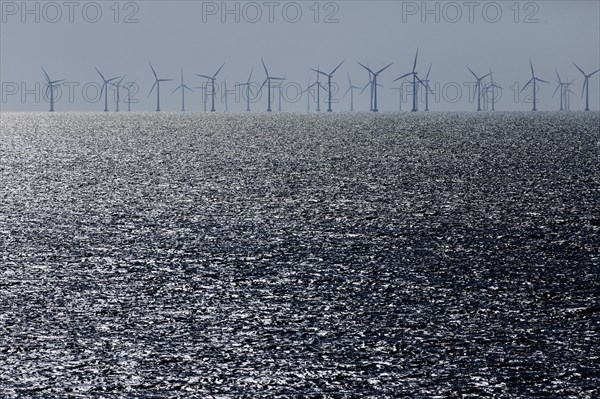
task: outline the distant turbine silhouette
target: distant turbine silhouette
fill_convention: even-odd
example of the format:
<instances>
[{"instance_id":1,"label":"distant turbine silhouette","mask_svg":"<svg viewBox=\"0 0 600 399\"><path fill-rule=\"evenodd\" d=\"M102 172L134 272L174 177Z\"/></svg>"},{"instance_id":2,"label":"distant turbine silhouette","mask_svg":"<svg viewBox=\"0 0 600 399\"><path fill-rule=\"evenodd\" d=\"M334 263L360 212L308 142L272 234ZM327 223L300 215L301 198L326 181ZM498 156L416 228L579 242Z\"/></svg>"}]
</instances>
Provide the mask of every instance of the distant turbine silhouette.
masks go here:
<instances>
[{"instance_id":1,"label":"distant turbine silhouette","mask_svg":"<svg viewBox=\"0 0 600 399\"><path fill-rule=\"evenodd\" d=\"M568 87L568 83L562 81L560 76L558 72L555 67L555 70L558 80L556 80L557 84L557 86L553 94L553 98L554 97L559 89L560 89L560 106L559 110L561 111L565 110L566 106L566 100L565 102L566 92L566 88Z\"/></svg>"},{"instance_id":2,"label":"distant turbine silhouette","mask_svg":"<svg viewBox=\"0 0 600 399\"><path fill-rule=\"evenodd\" d=\"M216 73L211 76L206 75L196 74L196 76L202 77L207 79L211 81L212 88L211 99L212 104L211 108L211 112L215 112L215 97L216 93L215 88L215 83L216 77L219 73L225 64L222 64L220 68L218 69Z\"/></svg>"},{"instance_id":3,"label":"distant turbine silhouette","mask_svg":"<svg viewBox=\"0 0 600 399\"><path fill-rule=\"evenodd\" d=\"M350 92L350 111L354 113L354 89L360 89L360 87L354 86L353 87L352 82L349 74L347 74L349 85L349 86L342 99Z\"/></svg>"},{"instance_id":4,"label":"distant turbine silhouette","mask_svg":"<svg viewBox=\"0 0 600 399\"><path fill-rule=\"evenodd\" d=\"M343 60L337 67L335 67L331 73L327 74L317 69L311 69L314 71L325 76L327 76L328 80L328 107L327 112L332 112L332 99L331 82L333 75L341 66L344 62Z\"/></svg>"},{"instance_id":5,"label":"distant turbine silhouette","mask_svg":"<svg viewBox=\"0 0 600 399\"><path fill-rule=\"evenodd\" d=\"M155 82L150 91L148 96L149 98L151 94L154 89L155 86L157 89L157 105L156 112L160 112L160 82L165 82L174 80L172 79L159 79L152 65L150 64L151 69L155 78Z\"/></svg>"},{"instance_id":6,"label":"distant turbine silhouette","mask_svg":"<svg viewBox=\"0 0 600 399\"><path fill-rule=\"evenodd\" d=\"M42 68L45 77L47 82L46 85L45 97L47 97L49 91L50 95L50 107L49 112L54 112L54 105L55 99L54 92L54 88L60 86L61 83L65 81L64 79L53 81L52 82L45 70Z\"/></svg>"},{"instance_id":7,"label":"distant turbine silhouette","mask_svg":"<svg viewBox=\"0 0 600 399\"><path fill-rule=\"evenodd\" d=\"M253 72L253 68L252 67L250 74L246 83L237 83L236 86L245 87L246 89L246 100L247 106L245 111L250 112L250 94L252 93L251 86L251 80Z\"/></svg>"},{"instance_id":8,"label":"distant turbine silhouette","mask_svg":"<svg viewBox=\"0 0 600 399\"><path fill-rule=\"evenodd\" d=\"M205 81L203 85L203 86L194 87L194 89L200 89L202 93L203 111L203 112L207 112L208 94L208 82L210 81Z\"/></svg>"},{"instance_id":9,"label":"distant turbine silhouette","mask_svg":"<svg viewBox=\"0 0 600 399\"><path fill-rule=\"evenodd\" d=\"M372 70L368 67L358 62L358 64L369 72L370 79L372 78L371 82L373 93L373 103L372 112L378 112L377 95L377 88L378 86L377 79L380 73L381 73L386 69L390 67L394 63L391 63L377 71L376 72Z\"/></svg>"},{"instance_id":10,"label":"distant turbine silhouette","mask_svg":"<svg viewBox=\"0 0 600 399\"><path fill-rule=\"evenodd\" d=\"M128 112L131 112L131 90L132 86L137 82L135 81L134 81L122 87L128 92L127 98Z\"/></svg>"},{"instance_id":11,"label":"distant turbine silhouette","mask_svg":"<svg viewBox=\"0 0 600 399\"><path fill-rule=\"evenodd\" d=\"M236 93L235 89L233 90L227 90L227 85L225 79L223 83L224 87L223 93L224 97L225 107L225 112L228 112L228 96L231 94L235 95Z\"/></svg>"},{"instance_id":12,"label":"distant turbine silhouette","mask_svg":"<svg viewBox=\"0 0 600 399\"><path fill-rule=\"evenodd\" d=\"M481 84L482 80L491 75L491 73L489 73L480 77L467 66L466 67L475 78L476 80L476 86L475 90L477 91L477 105L478 103L477 110L478 112L481 111Z\"/></svg>"},{"instance_id":13,"label":"distant turbine silhouette","mask_svg":"<svg viewBox=\"0 0 600 399\"><path fill-rule=\"evenodd\" d=\"M404 84L410 82L404 81L403 81L401 85L398 87L393 87L389 89L393 90L397 90L399 94L399 104L398 111L401 112L402 112L402 107L404 88Z\"/></svg>"},{"instance_id":14,"label":"distant turbine silhouette","mask_svg":"<svg viewBox=\"0 0 600 399\"><path fill-rule=\"evenodd\" d=\"M491 99L491 111L495 111L496 93L497 90L501 90L501 87L494 82L493 77L493 73L491 70L489 74L490 78L490 84L484 87L485 105L487 111L487 104L490 99ZM491 97L487 94L491 91Z\"/></svg>"},{"instance_id":15,"label":"distant turbine silhouette","mask_svg":"<svg viewBox=\"0 0 600 399\"><path fill-rule=\"evenodd\" d=\"M283 81L285 81L285 74L284 77L273 87L278 89L278 112L282 112L282 100L283 94L282 96L283 85Z\"/></svg>"},{"instance_id":16,"label":"distant turbine silhouette","mask_svg":"<svg viewBox=\"0 0 600 399\"><path fill-rule=\"evenodd\" d=\"M316 111L319 112L321 111L320 106L320 90L322 87L325 91L326 89L321 85L320 80L320 66L318 66L316 72L317 70L317 79L315 84L317 88L316 95L316 100L317 106ZM313 70L314 71L315 70L311 68L311 70Z\"/></svg>"},{"instance_id":17,"label":"distant turbine silhouette","mask_svg":"<svg viewBox=\"0 0 600 399\"><path fill-rule=\"evenodd\" d=\"M421 81L425 89L425 106L426 104L425 111L428 112L429 110L429 105L428 96L431 91L429 84L429 76L431 71L432 65L431 63L425 78Z\"/></svg>"},{"instance_id":18,"label":"distant turbine silhouette","mask_svg":"<svg viewBox=\"0 0 600 399\"><path fill-rule=\"evenodd\" d=\"M310 112L310 95L309 91L312 86L311 84L311 80L309 79L307 86L307 89L304 91L307 92L307 112Z\"/></svg>"},{"instance_id":19,"label":"distant turbine silhouette","mask_svg":"<svg viewBox=\"0 0 600 399\"><path fill-rule=\"evenodd\" d=\"M115 77L107 80L104 77L98 69L99 68L94 68L101 77L103 81L103 84L101 88L100 96L102 96L103 91L104 92L105 98L105 103L104 112L108 112L108 84L114 80L115 80L119 77Z\"/></svg>"},{"instance_id":20,"label":"distant turbine silhouette","mask_svg":"<svg viewBox=\"0 0 600 399\"><path fill-rule=\"evenodd\" d=\"M320 89L326 90L326 88L320 83L318 79L319 75L317 73L317 82L311 84L309 79L308 85L306 89L301 92L303 93L307 92L307 99L308 103L307 110L310 111L310 89L316 86L317 88L317 92L316 99L320 98L319 97L319 93ZM320 112L319 102L317 99L317 107L316 112Z\"/></svg>"},{"instance_id":21,"label":"distant turbine silhouette","mask_svg":"<svg viewBox=\"0 0 600 399\"><path fill-rule=\"evenodd\" d=\"M533 106L532 111L537 111L537 82L550 83L546 81L541 79L540 79L535 76L534 68L533 67L531 57L529 60L531 69L532 77L525 85L521 91L521 92L525 90L530 84L533 84Z\"/></svg>"},{"instance_id":22,"label":"distant turbine silhouette","mask_svg":"<svg viewBox=\"0 0 600 399\"><path fill-rule=\"evenodd\" d=\"M423 83L418 77L418 73L416 70L419 49L417 48L415 57L412 71L403 75L393 81L395 82L411 75L413 79L412 86L413 84L413 107L411 112L418 112L418 102L417 98L418 92L417 85L417 81L423 84Z\"/></svg>"},{"instance_id":23,"label":"distant turbine silhouette","mask_svg":"<svg viewBox=\"0 0 600 399\"><path fill-rule=\"evenodd\" d=\"M585 72L578 66L574 63L573 63L576 68L583 74L584 78L584 82L582 92L582 98L585 91L586 99L586 106L585 111L590 111L589 106L589 78L593 76L596 73L600 71L600 69L599 69L595 71L590 74L585 74Z\"/></svg>"},{"instance_id":24,"label":"distant turbine silhouette","mask_svg":"<svg viewBox=\"0 0 600 399\"><path fill-rule=\"evenodd\" d=\"M193 91L191 90L193 89L189 88L184 82L183 71L181 68L181 84L176 88L172 91L171 95L175 93L176 91L181 89L181 112L185 112L185 90Z\"/></svg>"},{"instance_id":25,"label":"distant turbine silhouette","mask_svg":"<svg viewBox=\"0 0 600 399\"><path fill-rule=\"evenodd\" d=\"M265 81L264 81L259 90L260 92L266 83L268 87L268 103L267 112L272 112L271 105L271 81L274 80L282 80L283 78L274 77L270 76L266 66L263 59L261 57L261 61L265 71L266 77Z\"/></svg>"},{"instance_id":26,"label":"distant turbine silhouette","mask_svg":"<svg viewBox=\"0 0 600 399\"><path fill-rule=\"evenodd\" d=\"M117 83L111 82L109 83L116 88L116 108L115 112L119 112L120 95L120 91L119 89L125 86L121 86L121 84L125 78L126 74L120 79L121 80Z\"/></svg>"}]
</instances>

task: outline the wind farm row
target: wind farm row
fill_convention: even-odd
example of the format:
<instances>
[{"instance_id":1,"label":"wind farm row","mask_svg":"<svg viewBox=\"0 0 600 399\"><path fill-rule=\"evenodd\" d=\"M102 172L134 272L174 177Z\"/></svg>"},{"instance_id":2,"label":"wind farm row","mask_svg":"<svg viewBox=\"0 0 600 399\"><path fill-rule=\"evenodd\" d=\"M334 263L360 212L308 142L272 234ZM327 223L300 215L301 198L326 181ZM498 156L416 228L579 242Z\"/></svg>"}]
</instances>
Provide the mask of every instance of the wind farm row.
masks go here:
<instances>
[{"instance_id":1,"label":"wind farm row","mask_svg":"<svg viewBox=\"0 0 600 399\"><path fill-rule=\"evenodd\" d=\"M271 73L264 60L260 59L264 73L264 80L260 85L252 80L255 68L252 68L246 82L235 84L236 89L242 90L247 112L251 112L251 105L265 90L267 102L266 111L272 113L274 100L273 90L278 90L278 111L282 111L282 89L287 75L276 76ZM402 111L403 95L405 86L411 88L412 103L411 112L418 112L420 103L424 101L424 111L428 112L430 108L429 96L433 93L430 76L433 64L429 64L427 72L424 76L419 76L418 65L419 50L417 49L411 70L392 80L392 82L401 81L401 86L389 88L398 91L399 95L398 111ZM332 88L335 74L346 62L342 61L329 72L323 70L318 66L309 70L316 74L314 83L311 79L300 94L307 94L307 111L310 112L311 96L315 99L317 112L321 111L322 97L320 91L324 92L328 112L333 112L334 96ZM370 94L369 111L379 112L378 91L382 86L379 82L380 75L390 68L394 63L390 63L379 69L357 61L357 64L367 72L368 78L364 86L355 86L347 72L348 85L342 99L350 95L349 111L355 111L355 90L361 94L368 90ZM489 73L479 74L466 65L467 71L475 78L474 93L477 106L476 111L495 111L500 92L502 88L494 79L494 72L490 69ZM185 112L186 91L201 90L204 111L208 112L208 105L210 101L210 112L216 112L217 79L225 64L222 64L213 74L193 74L204 81L201 86L190 87L185 82L182 68L181 72L180 83L170 94L181 93L181 111ZM120 112L119 105L121 101L120 90L124 89L128 93L123 102L127 104L127 111L131 112L132 98L132 89L138 80L130 81L123 85L126 75L107 78L96 66L95 70L101 79L100 98L104 97L104 112L109 112L109 87L115 89L116 112ZM563 80L555 68L556 77L553 98L559 91L560 105L559 111L570 110L570 96L575 93L571 88L575 80ZM531 57L529 61L531 76L521 89L521 93L530 87L532 94L532 111L538 110L540 84L551 84L536 74ZM160 77L151 63L149 65L154 82L147 96L156 95L156 111L161 112L161 83L173 82L174 79ZM46 81L44 96L50 100L50 112L55 112L56 91L66 80L52 80L44 68L42 69ZM589 111L589 81L600 69L587 73L574 62L574 67L584 77L581 96L585 98L585 111ZM231 92L227 90L226 81L223 80L225 111L228 111L228 97ZM422 92L424 99L418 99Z\"/></svg>"}]
</instances>

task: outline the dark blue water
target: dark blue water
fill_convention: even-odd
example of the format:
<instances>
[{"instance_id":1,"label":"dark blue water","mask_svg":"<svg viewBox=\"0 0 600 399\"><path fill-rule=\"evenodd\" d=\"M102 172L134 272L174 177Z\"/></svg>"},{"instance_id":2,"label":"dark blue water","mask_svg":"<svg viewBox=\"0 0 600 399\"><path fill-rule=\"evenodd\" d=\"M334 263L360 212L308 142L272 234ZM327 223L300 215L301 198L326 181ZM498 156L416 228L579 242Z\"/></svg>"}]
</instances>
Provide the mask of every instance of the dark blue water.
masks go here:
<instances>
[{"instance_id":1,"label":"dark blue water","mask_svg":"<svg viewBox=\"0 0 600 399\"><path fill-rule=\"evenodd\" d=\"M0 398L282 398L513 397L592 398L599 397L600 265L600 115L596 113L469 113L461 114L208 115L204 114L0 114Z\"/></svg>"}]
</instances>

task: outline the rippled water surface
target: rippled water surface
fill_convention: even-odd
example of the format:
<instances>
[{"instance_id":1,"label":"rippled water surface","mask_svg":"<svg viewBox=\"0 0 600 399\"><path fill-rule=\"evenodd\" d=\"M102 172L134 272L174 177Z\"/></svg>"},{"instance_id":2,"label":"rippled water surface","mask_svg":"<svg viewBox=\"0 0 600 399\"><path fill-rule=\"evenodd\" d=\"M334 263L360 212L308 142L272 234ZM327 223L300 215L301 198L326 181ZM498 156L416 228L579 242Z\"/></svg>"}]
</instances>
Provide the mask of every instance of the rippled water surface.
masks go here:
<instances>
[{"instance_id":1,"label":"rippled water surface","mask_svg":"<svg viewBox=\"0 0 600 399\"><path fill-rule=\"evenodd\" d=\"M257 114L0 114L0 397L5 398L317 398L498 397L599 398L600 265L600 117L599 113L469 114L335 114L331 115Z\"/></svg>"}]
</instances>

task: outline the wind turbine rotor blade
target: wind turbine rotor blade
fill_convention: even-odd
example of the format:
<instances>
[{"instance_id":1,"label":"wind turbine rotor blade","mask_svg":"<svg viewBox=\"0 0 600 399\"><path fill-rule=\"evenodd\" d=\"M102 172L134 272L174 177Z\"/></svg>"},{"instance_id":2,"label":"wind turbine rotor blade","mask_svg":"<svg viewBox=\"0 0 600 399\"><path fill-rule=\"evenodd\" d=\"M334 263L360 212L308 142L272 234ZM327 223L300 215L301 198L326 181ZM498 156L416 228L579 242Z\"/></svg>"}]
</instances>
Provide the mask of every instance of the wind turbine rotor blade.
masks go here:
<instances>
[{"instance_id":1,"label":"wind turbine rotor blade","mask_svg":"<svg viewBox=\"0 0 600 399\"><path fill-rule=\"evenodd\" d=\"M551 83L549 82L539 78L536 78L536 80L544 83Z\"/></svg>"},{"instance_id":2,"label":"wind turbine rotor blade","mask_svg":"<svg viewBox=\"0 0 600 399\"><path fill-rule=\"evenodd\" d=\"M269 74L266 66L263 59L261 57L261 61L267 77L269 76Z\"/></svg>"},{"instance_id":3,"label":"wind turbine rotor blade","mask_svg":"<svg viewBox=\"0 0 600 399\"><path fill-rule=\"evenodd\" d=\"M394 64L392 63L389 64L375 73L375 75L378 75L386 69L390 67L390 66Z\"/></svg>"},{"instance_id":4,"label":"wind turbine rotor blade","mask_svg":"<svg viewBox=\"0 0 600 399\"><path fill-rule=\"evenodd\" d=\"M431 63L425 78L425 80L428 80L432 66L432 63ZM491 76L491 73L490 74Z\"/></svg>"},{"instance_id":5,"label":"wind turbine rotor blade","mask_svg":"<svg viewBox=\"0 0 600 399\"><path fill-rule=\"evenodd\" d=\"M43 72L48 83L49 81L50 83L50 79L48 75L44 69L42 66L42 68Z\"/></svg>"},{"instance_id":6,"label":"wind turbine rotor blade","mask_svg":"<svg viewBox=\"0 0 600 399\"><path fill-rule=\"evenodd\" d=\"M582 98L584 95L586 87L588 84L588 79L586 78L583 85L582 90Z\"/></svg>"},{"instance_id":7,"label":"wind turbine rotor blade","mask_svg":"<svg viewBox=\"0 0 600 399\"><path fill-rule=\"evenodd\" d=\"M154 88L158 83L158 80L155 80L155 82L150 91L148 95L149 98L152 93Z\"/></svg>"},{"instance_id":8,"label":"wind turbine rotor blade","mask_svg":"<svg viewBox=\"0 0 600 399\"><path fill-rule=\"evenodd\" d=\"M149 63L150 66L153 73L155 77L155 79L158 79L157 75L151 63Z\"/></svg>"},{"instance_id":9,"label":"wind turbine rotor blade","mask_svg":"<svg viewBox=\"0 0 600 399\"><path fill-rule=\"evenodd\" d=\"M586 76L585 72L576 64L574 62L573 65L585 76Z\"/></svg>"},{"instance_id":10,"label":"wind turbine rotor blade","mask_svg":"<svg viewBox=\"0 0 600 399\"><path fill-rule=\"evenodd\" d=\"M414 62L413 68L412 72L415 72L417 63L418 53L419 49L417 47L417 49Z\"/></svg>"},{"instance_id":11,"label":"wind turbine rotor blade","mask_svg":"<svg viewBox=\"0 0 600 399\"><path fill-rule=\"evenodd\" d=\"M125 74L120 80L118 83L119 87L125 78L127 74Z\"/></svg>"},{"instance_id":12,"label":"wind turbine rotor blade","mask_svg":"<svg viewBox=\"0 0 600 399\"><path fill-rule=\"evenodd\" d=\"M481 80L491 75L491 73L489 73L485 75L480 78L479 80Z\"/></svg>"},{"instance_id":13,"label":"wind turbine rotor blade","mask_svg":"<svg viewBox=\"0 0 600 399\"><path fill-rule=\"evenodd\" d=\"M107 82L110 82L119 78L118 76L107 80Z\"/></svg>"},{"instance_id":14,"label":"wind turbine rotor blade","mask_svg":"<svg viewBox=\"0 0 600 399\"><path fill-rule=\"evenodd\" d=\"M395 82L408 76L414 74L411 72L406 74L405 74L398 78L392 81Z\"/></svg>"},{"instance_id":15,"label":"wind turbine rotor blade","mask_svg":"<svg viewBox=\"0 0 600 399\"><path fill-rule=\"evenodd\" d=\"M477 80L479 80L478 76L467 66L466 67L475 78Z\"/></svg>"},{"instance_id":16,"label":"wind turbine rotor blade","mask_svg":"<svg viewBox=\"0 0 600 399\"><path fill-rule=\"evenodd\" d=\"M558 83L562 83L560 76L556 68L555 67L555 71L558 79Z\"/></svg>"},{"instance_id":17,"label":"wind turbine rotor blade","mask_svg":"<svg viewBox=\"0 0 600 399\"><path fill-rule=\"evenodd\" d=\"M95 69L97 72L101 77L104 82L105 80L105 78L104 77L99 70L95 67Z\"/></svg>"},{"instance_id":18,"label":"wind turbine rotor blade","mask_svg":"<svg viewBox=\"0 0 600 399\"><path fill-rule=\"evenodd\" d=\"M333 75L341 66L345 61L345 60L341 62L330 74L331 75Z\"/></svg>"},{"instance_id":19,"label":"wind turbine rotor blade","mask_svg":"<svg viewBox=\"0 0 600 399\"><path fill-rule=\"evenodd\" d=\"M352 88L352 84L351 79L349 73L347 73L348 80L350 88L351 86Z\"/></svg>"},{"instance_id":20,"label":"wind turbine rotor blade","mask_svg":"<svg viewBox=\"0 0 600 399\"><path fill-rule=\"evenodd\" d=\"M213 76L213 79L216 78L216 77L224 66L225 64L224 62L221 66Z\"/></svg>"},{"instance_id":21,"label":"wind turbine rotor blade","mask_svg":"<svg viewBox=\"0 0 600 399\"><path fill-rule=\"evenodd\" d=\"M260 92L262 89L269 79L269 78L268 76L262 84L259 90Z\"/></svg>"},{"instance_id":22,"label":"wind turbine rotor blade","mask_svg":"<svg viewBox=\"0 0 600 399\"><path fill-rule=\"evenodd\" d=\"M534 75L534 69L532 63L531 56L529 59L532 75L533 77Z\"/></svg>"},{"instance_id":23,"label":"wind turbine rotor blade","mask_svg":"<svg viewBox=\"0 0 600 399\"><path fill-rule=\"evenodd\" d=\"M247 84L251 84L250 83L252 77L253 71L253 66L250 73L250 74L247 81Z\"/></svg>"},{"instance_id":24,"label":"wind turbine rotor blade","mask_svg":"<svg viewBox=\"0 0 600 399\"><path fill-rule=\"evenodd\" d=\"M531 83L532 82L534 81L534 78L533 78L529 80L522 89L521 92L523 92Z\"/></svg>"},{"instance_id":25,"label":"wind turbine rotor blade","mask_svg":"<svg viewBox=\"0 0 600 399\"><path fill-rule=\"evenodd\" d=\"M366 66L359 62L357 62L360 66L367 70L369 73L374 74L375 74L370 68Z\"/></svg>"},{"instance_id":26,"label":"wind turbine rotor blade","mask_svg":"<svg viewBox=\"0 0 600 399\"><path fill-rule=\"evenodd\" d=\"M172 81L175 79L158 79L158 81L163 82Z\"/></svg>"},{"instance_id":27,"label":"wind turbine rotor blade","mask_svg":"<svg viewBox=\"0 0 600 399\"><path fill-rule=\"evenodd\" d=\"M597 74L600 70L599 68L598 70L597 70L593 72L587 76L588 78L595 74L596 72Z\"/></svg>"},{"instance_id":28,"label":"wind turbine rotor blade","mask_svg":"<svg viewBox=\"0 0 600 399\"><path fill-rule=\"evenodd\" d=\"M351 88L350 86L344 94L342 98L343 99L345 98L348 93L352 88L352 85Z\"/></svg>"},{"instance_id":29,"label":"wind turbine rotor blade","mask_svg":"<svg viewBox=\"0 0 600 399\"><path fill-rule=\"evenodd\" d=\"M67 81L64 79L60 79L62 80L58 80L50 82L48 82L52 85L57 85L61 83L62 82Z\"/></svg>"},{"instance_id":30,"label":"wind turbine rotor blade","mask_svg":"<svg viewBox=\"0 0 600 399\"><path fill-rule=\"evenodd\" d=\"M311 70L318 73L319 74L321 74L325 76L330 76L325 73L321 71L311 68Z\"/></svg>"},{"instance_id":31,"label":"wind turbine rotor blade","mask_svg":"<svg viewBox=\"0 0 600 399\"><path fill-rule=\"evenodd\" d=\"M369 87L372 83L370 80L364 87L359 94L360 95L365 91L367 87Z\"/></svg>"},{"instance_id":32,"label":"wind turbine rotor blade","mask_svg":"<svg viewBox=\"0 0 600 399\"><path fill-rule=\"evenodd\" d=\"M213 80L213 78L205 75L195 74L195 75L209 80Z\"/></svg>"},{"instance_id":33,"label":"wind turbine rotor blade","mask_svg":"<svg viewBox=\"0 0 600 399\"><path fill-rule=\"evenodd\" d=\"M563 84L559 83L556 88L553 94L553 98L557 92L562 86L562 85Z\"/></svg>"}]
</instances>

